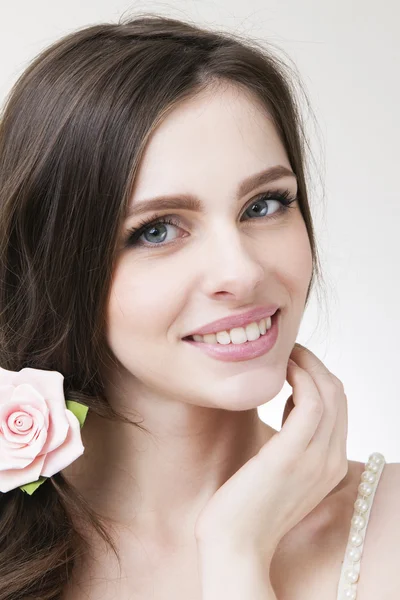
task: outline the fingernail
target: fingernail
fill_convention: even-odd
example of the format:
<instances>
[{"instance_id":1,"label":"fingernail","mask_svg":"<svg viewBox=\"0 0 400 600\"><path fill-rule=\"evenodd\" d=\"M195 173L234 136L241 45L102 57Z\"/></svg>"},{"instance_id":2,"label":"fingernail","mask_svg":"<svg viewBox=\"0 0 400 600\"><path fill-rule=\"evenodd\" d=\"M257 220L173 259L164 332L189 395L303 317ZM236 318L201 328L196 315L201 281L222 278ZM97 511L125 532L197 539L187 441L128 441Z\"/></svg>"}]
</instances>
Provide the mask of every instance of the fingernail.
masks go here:
<instances>
[{"instance_id":1,"label":"fingernail","mask_svg":"<svg viewBox=\"0 0 400 600\"><path fill-rule=\"evenodd\" d=\"M288 363L289 364L293 366L297 366L295 362L293 360L289 358Z\"/></svg>"}]
</instances>

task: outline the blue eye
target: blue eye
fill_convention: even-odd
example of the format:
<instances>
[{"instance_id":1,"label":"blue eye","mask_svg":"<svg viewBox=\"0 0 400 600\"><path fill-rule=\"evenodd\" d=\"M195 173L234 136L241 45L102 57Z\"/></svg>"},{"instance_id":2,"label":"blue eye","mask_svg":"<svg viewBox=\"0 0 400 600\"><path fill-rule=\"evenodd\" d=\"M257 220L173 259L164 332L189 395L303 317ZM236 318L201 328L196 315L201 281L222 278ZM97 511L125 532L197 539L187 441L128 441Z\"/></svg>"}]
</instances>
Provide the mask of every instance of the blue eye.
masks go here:
<instances>
[{"instance_id":1,"label":"blue eye","mask_svg":"<svg viewBox=\"0 0 400 600\"><path fill-rule=\"evenodd\" d=\"M130 229L125 244L126 247L142 246L147 248L162 247L168 244L163 243L166 237L167 228L163 225L172 225L179 228L182 225L180 220L169 215L165 216L161 216L156 214L147 219L143 220L137 227ZM252 211L257 215L261 215L261 218L274 219L282 217L289 209L291 204L297 200L297 196L291 197L289 189L284 192L276 191L270 191L259 196L251 201L244 213ZM272 200L280 203L280 209L270 215L265 203L269 204ZM145 235L149 237L152 236L156 239L150 240L146 239L146 243L141 243L140 238ZM256 209L259 204L260 208Z\"/></svg>"}]
</instances>

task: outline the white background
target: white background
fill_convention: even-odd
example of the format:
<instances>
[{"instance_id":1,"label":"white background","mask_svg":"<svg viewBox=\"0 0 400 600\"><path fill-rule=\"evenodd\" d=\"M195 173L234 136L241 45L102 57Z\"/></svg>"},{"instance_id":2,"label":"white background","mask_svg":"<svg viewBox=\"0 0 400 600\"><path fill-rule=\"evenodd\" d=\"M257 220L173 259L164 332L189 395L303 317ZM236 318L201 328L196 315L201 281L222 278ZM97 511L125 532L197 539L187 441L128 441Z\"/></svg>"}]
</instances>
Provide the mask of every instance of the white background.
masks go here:
<instances>
[{"instance_id":1,"label":"white background","mask_svg":"<svg viewBox=\"0 0 400 600\"><path fill-rule=\"evenodd\" d=\"M384 0L378 3L371 0L237 0L146 2L118 2L114 0L23 1L2 3L0 10L0 102L4 100L12 85L36 54L62 36L78 28L103 22L117 22L122 17L146 10L180 18L192 19L199 24L230 30L271 43L297 68L317 122L309 121L309 135L316 165L310 197L326 283L326 301L314 297L304 317L297 341L311 349L344 384L348 400L349 421L348 458L365 462L372 451L382 452L388 462L400 462L400 193L400 82L400 6L396 0ZM279 430L284 404L292 389L286 382L279 396L258 409L261 418Z\"/></svg>"}]
</instances>

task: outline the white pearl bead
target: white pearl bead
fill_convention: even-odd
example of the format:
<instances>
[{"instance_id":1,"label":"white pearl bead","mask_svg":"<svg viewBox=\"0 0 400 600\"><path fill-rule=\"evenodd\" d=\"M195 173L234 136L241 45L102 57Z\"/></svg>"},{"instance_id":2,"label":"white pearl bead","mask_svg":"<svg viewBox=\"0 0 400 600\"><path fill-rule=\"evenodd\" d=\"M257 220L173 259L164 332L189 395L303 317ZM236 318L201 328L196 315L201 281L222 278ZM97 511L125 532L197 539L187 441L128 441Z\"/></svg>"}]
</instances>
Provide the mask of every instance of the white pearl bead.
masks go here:
<instances>
[{"instance_id":1,"label":"white pearl bead","mask_svg":"<svg viewBox=\"0 0 400 600\"><path fill-rule=\"evenodd\" d=\"M380 453L376 452L372 454L371 454L369 458L370 461L374 462L378 465L381 465L385 460L384 456Z\"/></svg>"},{"instance_id":2,"label":"white pearl bead","mask_svg":"<svg viewBox=\"0 0 400 600\"><path fill-rule=\"evenodd\" d=\"M366 470L376 473L378 472L380 467L374 462L368 461L365 466Z\"/></svg>"},{"instance_id":3,"label":"white pearl bead","mask_svg":"<svg viewBox=\"0 0 400 600\"><path fill-rule=\"evenodd\" d=\"M362 481L372 484L374 484L375 483L377 478L375 473L367 470L363 472L361 476Z\"/></svg>"},{"instance_id":4,"label":"white pearl bead","mask_svg":"<svg viewBox=\"0 0 400 600\"><path fill-rule=\"evenodd\" d=\"M357 582L359 578L362 549L364 538L359 532L366 527L367 520L366 515L362 516L363 513L367 513L371 504L372 498L369 498L376 488L377 479L385 460L382 454L375 452L369 456L369 459L361 476L361 482L358 488L359 495L354 504L354 513L351 522L352 526L348 543L348 547L346 560L353 563L352 568L344 570L344 576L348 584L342 595L341 600L356 600L357 588Z\"/></svg>"},{"instance_id":5,"label":"white pearl bead","mask_svg":"<svg viewBox=\"0 0 400 600\"><path fill-rule=\"evenodd\" d=\"M366 513L369 508L369 503L365 500L361 498L358 498L354 504L355 509L359 512L362 513Z\"/></svg>"},{"instance_id":6,"label":"white pearl bead","mask_svg":"<svg viewBox=\"0 0 400 600\"><path fill-rule=\"evenodd\" d=\"M344 592L343 596L342 597L343 600L355 600L356 598L356 589L352 588L347 588Z\"/></svg>"},{"instance_id":7,"label":"white pearl bead","mask_svg":"<svg viewBox=\"0 0 400 600\"><path fill-rule=\"evenodd\" d=\"M363 517L359 515L355 515L352 519L351 521L352 525L355 529L360 530L364 528L366 523L366 521Z\"/></svg>"},{"instance_id":8,"label":"white pearl bead","mask_svg":"<svg viewBox=\"0 0 400 600\"><path fill-rule=\"evenodd\" d=\"M347 581L348 581L352 583L358 582L357 581L359 577L359 573L353 568L351 569L347 569L345 573Z\"/></svg>"},{"instance_id":9,"label":"white pearl bead","mask_svg":"<svg viewBox=\"0 0 400 600\"><path fill-rule=\"evenodd\" d=\"M352 546L356 546L356 547L360 546L363 542L363 538L358 532L352 531L351 530L350 541Z\"/></svg>"},{"instance_id":10,"label":"white pearl bead","mask_svg":"<svg viewBox=\"0 0 400 600\"><path fill-rule=\"evenodd\" d=\"M373 487L369 484L365 482L363 482L358 486L358 490L362 496L370 496L373 491Z\"/></svg>"},{"instance_id":11,"label":"white pearl bead","mask_svg":"<svg viewBox=\"0 0 400 600\"><path fill-rule=\"evenodd\" d=\"M351 547L349 551L348 552L348 557L351 561L358 562L361 558L362 553L359 549L355 547Z\"/></svg>"}]
</instances>

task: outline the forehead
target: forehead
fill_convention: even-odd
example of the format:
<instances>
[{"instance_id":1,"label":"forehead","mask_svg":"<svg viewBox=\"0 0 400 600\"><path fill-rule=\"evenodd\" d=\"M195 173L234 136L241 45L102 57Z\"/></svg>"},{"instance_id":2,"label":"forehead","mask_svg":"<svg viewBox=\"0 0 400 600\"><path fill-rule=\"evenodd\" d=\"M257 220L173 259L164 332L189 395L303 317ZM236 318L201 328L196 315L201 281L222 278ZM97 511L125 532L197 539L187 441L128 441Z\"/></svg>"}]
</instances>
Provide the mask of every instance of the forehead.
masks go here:
<instances>
[{"instance_id":1,"label":"forehead","mask_svg":"<svg viewBox=\"0 0 400 600\"><path fill-rule=\"evenodd\" d=\"M133 194L132 203L140 202L142 198L173 192L204 194L226 193L233 194L239 183L251 174L278 164L291 168L285 149L280 139L272 119L265 108L252 95L232 86L211 91L205 91L192 98L186 100L172 110L153 132L145 149L137 175Z\"/></svg>"}]
</instances>

